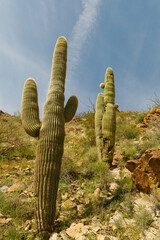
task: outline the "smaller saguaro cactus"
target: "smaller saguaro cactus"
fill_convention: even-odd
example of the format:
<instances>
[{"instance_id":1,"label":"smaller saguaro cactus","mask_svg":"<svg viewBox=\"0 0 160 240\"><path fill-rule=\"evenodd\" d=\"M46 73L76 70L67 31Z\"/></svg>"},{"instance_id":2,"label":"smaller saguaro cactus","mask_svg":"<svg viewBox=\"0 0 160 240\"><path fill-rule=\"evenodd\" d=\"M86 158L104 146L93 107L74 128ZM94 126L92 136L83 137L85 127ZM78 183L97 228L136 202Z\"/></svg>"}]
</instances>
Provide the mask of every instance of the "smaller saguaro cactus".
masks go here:
<instances>
[{"instance_id":1,"label":"smaller saguaro cactus","mask_svg":"<svg viewBox=\"0 0 160 240\"><path fill-rule=\"evenodd\" d=\"M116 121L116 111L118 107L118 104L115 104L115 95L114 78L114 74L112 68L107 68L105 76L105 83L101 83L100 86L104 90L104 94L100 93L97 98L96 106L95 123L96 143L98 150L99 161L100 160L105 161L109 163L110 165L112 164L114 149L115 141ZM100 98L102 102L102 98L103 99L103 103L99 104ZM102 107L103 105L103 109L102 111ZM100 112L101 114L98 113Z\"/></svg>"},{"instance_id":2,"label":"smaller saguaro cactus","mask_svg":"<svg viewBox=\"0 0 160 240\"><path fill-rule=\"evenodd\" d=\"M51 75L51 79L46 102L44 106L43 113L42 124L39 119L38 97L36 84L34 80L30 78L25 81L22 99L22 124L26 132L33 137L38 137L38 142L36 151L35 170L34 182L35 200L36 214L37 230L42 239L47 240L53 231L54 225L54 220L56 209L56 201L61 165L61 161L63 153L64 135L65 137L64 126L65 122L69 122L75 114L78 104L78 100L76 96L71 96L67 102L64 109L64 95L66 71L67 53L67 42L64 37L60 37L57 41L53 56L53 61Z\"/></svg>"}]
</instances>

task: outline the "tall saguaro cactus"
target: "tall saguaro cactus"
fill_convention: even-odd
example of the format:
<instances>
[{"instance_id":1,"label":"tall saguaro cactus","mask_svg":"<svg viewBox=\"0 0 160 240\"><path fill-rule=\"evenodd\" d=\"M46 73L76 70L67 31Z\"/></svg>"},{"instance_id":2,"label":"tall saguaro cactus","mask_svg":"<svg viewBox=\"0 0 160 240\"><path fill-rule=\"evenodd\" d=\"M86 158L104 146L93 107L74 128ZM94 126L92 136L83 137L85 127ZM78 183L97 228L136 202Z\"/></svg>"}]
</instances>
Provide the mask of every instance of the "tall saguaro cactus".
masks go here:
<instances>
[{"instance_id":1,"label":"tall saguaro cactus","mask_svg":"<svg viewBox=\"0 0 160 240\"><path fill-rule=\"evenodd\" d=\"M76 96L71 96L66 104L64 109L64 95L66 71L67 53L67 42L64 37L60 37L57 41L53 56L53 61L51 75L51 79L46 102L44 106L43 113L42 123L40 122L39 117L37 90L35 81L31 78L26 80L24 87L22 98L22 124L26 132L33 137L38 137L38 142L36 151L35 170L34 184L36 201L35 199L37 229L38 233L45 239L48 239L51 232L53 232L56 207L56 201L61 165L61 159L63 154L64 132L64 124L72 119L75 114L78 104L78 100Z\"/></svg>"},{"instance_id":2,"label":"tall saguaro cactus","mask_svg":"<svg viewBox=\"0 0 160 240\"><path fill-rule=\"evenodd\" d=\"M115 142L116 120L116 109L118 108L118 104L115 104L115 95L114 78L114 74L112 68L107 68L105 76L105 83L101 83L100 86L104 90L104 94L100 93L97 97L96 107L95 122L96 143L98 151L98 154L99 160L105 161L109 163L110 165L112 164L114 149Z\"/></svg>"}]
</instances>

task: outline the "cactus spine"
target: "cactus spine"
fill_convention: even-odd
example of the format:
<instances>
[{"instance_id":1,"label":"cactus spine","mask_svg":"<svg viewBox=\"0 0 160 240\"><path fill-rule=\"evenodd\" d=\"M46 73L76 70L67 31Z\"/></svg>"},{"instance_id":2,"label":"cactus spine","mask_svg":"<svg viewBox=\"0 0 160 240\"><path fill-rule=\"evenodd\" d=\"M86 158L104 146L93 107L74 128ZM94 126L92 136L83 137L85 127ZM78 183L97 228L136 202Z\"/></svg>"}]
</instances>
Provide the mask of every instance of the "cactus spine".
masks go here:
<instances>
[{"instance_id":1,"label":"cactus spine","mask_svg":"<svg viewBox=\"0 0 160 240\"><path fill-rule=\"evenodd\" d=\"M43 112L42 125L40 122L39 117L37 93L36 82L32 79L27 79L25 83L22 98L22 123L26 132L30 135L39 138L36 151L35 172L34 183L36 203L35 201L36 213L37 231L44 239L48 239L51 232L53 232L55 212L56 210L56 200L59 180L61 163L61 159L63 154L64 132L64 124L72 119L75 114L78 104L78 100L76 96L71 96L68 101L64 109L64 95L66 71L67 53L67 41L64 37L60 37L57 41L53 56L53 61L51 75L51 79L46 102L44 106Z\"/></svg>"},{"instance_id":2,"label":"cactus spine","mask_svg":"<svg viewBox=\"0 0 160 240\"><path fill-rule=\"evenodd\" d=\"M115 142L116 120L116 109L118 108L118 104L115 104L115 95L114 78L114 74L112 68L107 68L105 76L105 83L101 83L100 86L104 90L104 94L100 93L97 98L96 106L95 123L96 143L98 150L99 161L100 160L105 161L109 163L111 166L113 159L114 148ZM102 98L103 100L103 104L102 103ZM101 101L101 104L98 102ZM100 97L101 95L101 99L100 101Z\"/></svg>"}]
</instances>

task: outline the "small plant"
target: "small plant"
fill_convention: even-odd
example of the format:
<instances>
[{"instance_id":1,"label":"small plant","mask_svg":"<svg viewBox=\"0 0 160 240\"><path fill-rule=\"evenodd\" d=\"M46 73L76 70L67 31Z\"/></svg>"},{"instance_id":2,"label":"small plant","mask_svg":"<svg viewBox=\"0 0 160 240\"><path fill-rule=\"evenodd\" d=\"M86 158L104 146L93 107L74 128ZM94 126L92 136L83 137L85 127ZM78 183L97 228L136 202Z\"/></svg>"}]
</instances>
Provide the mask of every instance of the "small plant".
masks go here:
<instances>
[{"instance_id":1,"label":"small plant","mask_svg":"<svg viewBox=\"0 0 160 240\"><path fill-rule=\"evenodd\" d=\"M135 127L137 126L128 125L127 124L123 130L123 134L124 138L129 139L138 139L138 138L140 134L138 128Z\"/></svg>"},{"instance_id":2,"label":"small plant","mask_svg":"<svg viewBox=\"0 0 160 240\"><path fill-rule=\"evenodd\" d=\"M19 196L19 192L16 192L5 194L1 192L0 193L0 208L3 214L9 215L9 216L13 218L18 222L23 222L29 219L33 219L32 218L34 214L34 203L33 201L29 207L27 203L22 203L20 200Z\"/></svg>"},{"instance_id":3,"label":"small plant","mask_svg":"<svg viewBox=\"0 0 160 240\"><path fill-rule=\"evenodd\" d=\"M84 158L84 163L83 163L85 174L91 181L91 178L94 182L95 188L98 184L100 185L102 189L106 189L108 184L112 181L112 178L110 173L109 172L109 165L105 162L100 161L96 161L97 159L96 155L92 155L92 158L88 158L88 153L87 153Z\"/></svg>"},{"instance_id":4,"label":"small plant","mask_svg":"<svg viewBox=\"0 0 160 240\"><path fill-rule=\"evenodd\" d=\"M95 234L88 234L85 236L86 240L97 240L97 238Z\"/></svg>"},{"instance_id":5,"label":"small plant","mask_svg":"<svg viewBox=\"0 0 160 240\"><path fill-rule=\"evenodd\" d=\"M128 145L125 144L123 148L123 155L124 157L123 158L125 161L130 159L134 159L137 158L138 150L137 151L137 146L129 143Z\"/></svg>"},{"instance_id":6,"label":"small plant","mask_svg":"<svg viewBox=\"0 0 160 240\"><path fill-rule=\"evenodd\" d=\"M120 219L118 219L114 221L114 224L116 228L115 232L116 234L116 238L117 236L119 240L123 240L124 238L124 234L126 230L124 226L122 224L122 220Z\"/></svg>"},{"instance_id":7,"label":"small plant","mask_svg":"<svg viewBox=\"0 0 160 240\"><path fill-rule=\"evenodd\" d=\"M153 108L157 108L155 109L160 108L160 99L156 92L155 91L154 95L155 96L149 99L152 103L152 104L149 108L149 109Z\"/></svg>"},{"instance_id":8,"label":"small plant","mask_svg":"<svg viewBox=\"0 0 160 240\"><path fill-rule=\"evenodd\" d=\"M136 121L137 125L139 123L143 123L144 121L144 113L139 113L137 118Z\"/></svg>"},{"instance_id":9,"label":"small plant","mask_svg":"<svg viewBox=\"0 0 160 240\"><path fill-rule=\"evenodd\" d=\"M121 207L123 214L125 217L130 218L133 216L134 204L134 199L133 195L129 192L130 193L126 193L123 198L123 203L122 201Z\"/></svg>"},{"instance_id":10,"label":"small plant","mask_svg":"<svg viewBox=\"0 0 160 240\"><path fill-rule=\"evenodd\" d=\"M8 239L11 240L19 239L17 237L17 231L15 227L13 226L12 226L8 228L8 232L7 236L8 234Z\"/></svg>"},{"instance_id":11,"label":"small plant","mask_svg":"<svg viewBox=\"0 0 160 240\"><path fill-rule=\"evenodd\" d=\"M150 211L148 211L144 205L138 205L138 206L134 215L134 218L138 227L141 231L143 234L144 232L148 227L149 229L149 227L153 221L153 217Z\"/></svg>"},{"instance_id":12,"label":"small plant","mask_svg":"<svg viewBox=\"0 0 160 240\"><path fill-rule=\"evenodd\" d=\"M93 147L90 147L88 151L85 153L84 157L84 161L89 162L87 163L92 162L96 162L98 158L97 149L94 145Z\"/></svg>"},{"instance_id":13,"label":"small plant","mask_svg":"<svg viewBox=\"0 0 160 240\"><path fill-rule=\"evenodd\" d=\"M26 157L29 159L31 159L35 157L35 152L36 140L31 143L31 139L30 137L26 135L24 137L24 131L19 120L19 117L12 116L4 114L0 117L0 142L1 142L0 146L0 150L1 158L4 160L11 159L9 158L14 158L15 154L17 156Z\"/></svg>"}]
</instances>

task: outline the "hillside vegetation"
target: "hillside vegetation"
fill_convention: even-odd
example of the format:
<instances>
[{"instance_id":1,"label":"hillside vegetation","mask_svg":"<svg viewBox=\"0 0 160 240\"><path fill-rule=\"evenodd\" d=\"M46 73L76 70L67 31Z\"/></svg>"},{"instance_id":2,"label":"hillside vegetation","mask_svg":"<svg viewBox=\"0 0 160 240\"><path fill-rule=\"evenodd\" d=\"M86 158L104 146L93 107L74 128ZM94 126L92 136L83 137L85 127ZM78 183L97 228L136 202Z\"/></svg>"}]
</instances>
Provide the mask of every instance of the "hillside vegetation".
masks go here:
<instances>
[{"instance_id":1,"label":"hillside vegetation","mask_svg":"<svg viewBox=\"0 0 160 240\"><path fill-rule=\"evenodd\" d=\"M143 239L153 239L152 231L160 224L160 204L157 195L156 187L150 194L142 193L138 190L132 179L131 174L125 167L128 160L137 159L149 148L159 148L160 144L159 119L155 119L151 120L148 126L143 127L144 119L144 113L140 112L126 112L122 111L117 113L117 120L116 141L114 161L113 167L109 169L107 163L98 161L95 143L94 122L94 112L83 113L75 117L70 123L66 124L65 129L66 134L65 138L60 181L57 202L57 211L55 225L55 232L58 233L57 239L78 239L94 240L107 239L102 237L108 236L108 239L128 239L136 240ZM22 128L21 121L19 116L12 116L1 111L0 114L0 213L0 239L8 240L17 239L26 239L30 240L35 239L34 192L33 191L35 148L36 148L37 140L28 136ZM82 238L70 231L81 225ZM155 230L155 239L160 239L160 230Z\"/></svg>"}]
</instances>

